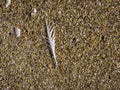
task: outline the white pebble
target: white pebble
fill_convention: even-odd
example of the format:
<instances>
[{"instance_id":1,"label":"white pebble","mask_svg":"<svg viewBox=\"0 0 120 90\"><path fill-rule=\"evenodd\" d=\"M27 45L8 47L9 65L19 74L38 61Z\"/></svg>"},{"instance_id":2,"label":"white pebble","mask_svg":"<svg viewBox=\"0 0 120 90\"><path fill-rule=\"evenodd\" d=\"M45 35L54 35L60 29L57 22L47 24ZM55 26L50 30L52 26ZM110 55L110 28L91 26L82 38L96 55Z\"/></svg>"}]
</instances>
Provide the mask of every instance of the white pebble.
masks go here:
<instances>
[{"instance_id":1,"label":"white pebble","mask_svg":"<svg viewBox=\"0 0 120 90\"><path fill-rule=\"evenodd\" d=\"M31 16L35 16L37 12L38 11L34 8L31 14Z\"/></svg>"},{"instance_id":2,"label":"white pebble","mask_svg":"<svg viewBox=\"0 0 120 90\"><path fill-rule=\"evenodd\" d=\"M75 40L78 42L81 40L77 39Z\"/></svg>"},{"instance_id":3,"label":"white pebble","mask_svg":"<svg viewBox=\"0 0 120 90\"><path fill-rule=\"evenodd\" d=\"M61 14L61 11L58 11L58 14Z\"/></svg>"},{"instance_id":4,"label":"white pebble","mask_svg":"<svg viewBox=\"0 0 120 90\"><path fill-rule=\"evenodd\" d=\"M16 35L16 37L20 37L20 36L21 32L20 34L21 30L19 28L15 28L14 31Z\"/></svg>"},{"instance_id":5,"label":"white pebble","mask_svg":"<svg viewBox=\"0 0 120 90\"><path fill-rule=\"evenodd\" d=\"M6 7L7 7L11 4L11 0L6 0Z\"/></svg>"}]
</instances>

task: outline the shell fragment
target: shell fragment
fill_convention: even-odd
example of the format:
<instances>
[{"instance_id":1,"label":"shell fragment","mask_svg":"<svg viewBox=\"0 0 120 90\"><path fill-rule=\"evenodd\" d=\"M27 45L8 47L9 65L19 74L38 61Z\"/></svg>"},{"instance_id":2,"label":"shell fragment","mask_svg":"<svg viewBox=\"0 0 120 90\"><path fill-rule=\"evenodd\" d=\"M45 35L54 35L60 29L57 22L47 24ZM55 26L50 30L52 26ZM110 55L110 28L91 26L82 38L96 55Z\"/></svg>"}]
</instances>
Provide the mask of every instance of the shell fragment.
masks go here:
<instances>
[{"instance_id":1,"label":"shell fragment","mask_svg":"<svg viewBox=\"0 0 120 90\"><path fill-rule=\"evenodd\" d=\"M7 7L11 4L11 0L6 0L6 5L5 6Z\"/></svg>"},{"instance_id":2,"label":"shell fragment","mask_svg":"<svg viewBox=\"0 0 120 90\"><path fill-rule=\"evenodd\" d=\"M20 37L21 31L19 28L14 28L14 31L16 35L16 37Z\"/></svg>"},{"instance_id":3,"label":"shell fragment","mask_svg":"<svg viewBox=\"0 0 120 90\"><path fill-rule=\"evenodd\" d=\"M34 8L31 14L32 17L36 15L37 11L36 8Z\"/></svg>"}]
</instances>

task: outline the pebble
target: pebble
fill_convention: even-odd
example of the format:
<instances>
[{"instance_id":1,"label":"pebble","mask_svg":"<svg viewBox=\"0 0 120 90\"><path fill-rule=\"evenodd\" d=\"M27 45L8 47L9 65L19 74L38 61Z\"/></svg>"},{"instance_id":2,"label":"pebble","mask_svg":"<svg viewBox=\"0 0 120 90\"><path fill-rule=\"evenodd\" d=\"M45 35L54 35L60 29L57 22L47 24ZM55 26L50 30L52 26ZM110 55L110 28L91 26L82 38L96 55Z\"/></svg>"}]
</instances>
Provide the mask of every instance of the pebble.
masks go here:
<instances>
[{"instance_id":1,"label":"pebble","mask_svg":"<svg viewBox=\"0 0 120 90\"><path fill-rule=\"evenodd\" d=\"M36 15L37 11L36 8L34 8L31 14L32 17Z\"/></svg>"},{"instance_id":2,"label":"pebble","mask_svg":"<svg viewBox=\"0 0 120 90\"><path fill-rule=\"evenodd\" d=\"M11 2L11 0L6 0L6 6L5 4L6 7L10 6Z\"/></svg>"},{"instance_id":3,"label":"pebble","mask_svg":"<svg viewBox=\"0 0 120 90\"><path fill-rule=\"evenodd\" d=\"M14 28L14 31L16 35L16 37L20 37L21 33L21 30L18 28Z\"/></svg>"}]
</instances>

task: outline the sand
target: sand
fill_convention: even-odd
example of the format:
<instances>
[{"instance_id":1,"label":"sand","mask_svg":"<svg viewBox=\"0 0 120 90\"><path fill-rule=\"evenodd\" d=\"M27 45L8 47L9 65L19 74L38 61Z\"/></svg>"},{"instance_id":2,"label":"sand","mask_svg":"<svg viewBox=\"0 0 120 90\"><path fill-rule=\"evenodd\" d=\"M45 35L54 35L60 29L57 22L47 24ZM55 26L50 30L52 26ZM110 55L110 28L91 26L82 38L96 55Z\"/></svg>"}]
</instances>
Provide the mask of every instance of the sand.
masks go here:
<instances>
[{"instance_id":1,"label":"sand","mask_svg":"<svg viewBox=\"0 0 120 90\"><path fill-rule=\"evenodd\" d=\"M4 0L0 0L0 90L119 90L120 88L120 40L119 17L119 0L11 0L11 4L6 8L6 3ZM50 56L49 49L44 38L45 36L45 29L44 24L46 18L50 22L55 23L55 27L56 55L59 66L56 69L54 59ZM20 28L20 36L17 38L13 28ZM37 10L34 15L34 8Z\"/></svg>"}]
</instances>

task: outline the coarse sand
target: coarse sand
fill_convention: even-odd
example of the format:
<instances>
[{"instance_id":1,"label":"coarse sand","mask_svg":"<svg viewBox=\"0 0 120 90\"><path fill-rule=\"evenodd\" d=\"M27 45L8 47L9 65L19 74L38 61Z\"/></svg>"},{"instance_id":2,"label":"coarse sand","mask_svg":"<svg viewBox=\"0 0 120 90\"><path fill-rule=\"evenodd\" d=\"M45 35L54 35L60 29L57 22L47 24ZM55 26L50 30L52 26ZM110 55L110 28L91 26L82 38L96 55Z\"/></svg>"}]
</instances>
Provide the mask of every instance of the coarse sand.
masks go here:
<instances>
[{"instance_id":1,"label":"coarse sand","mask_svg":"<svg viewBox=\"0 0 120 90\"><path fill-rule=\"evenodd\" d=\"M0 0L0 90L120 90L120 34L119 15L120 4L119 0L11 0L10 4L7 8L5 0ZM44 28L45 19L47 19L51 22L55 23L55 38L56 46L55 50L59 66L56 69L54 59L50 55L48 47L44 38L45 36L45 26ZM20 34L18 38L14 31L14 28L20 28ZM36 10L36 12L33 11Z\"/></svg>"}]
</instances>

